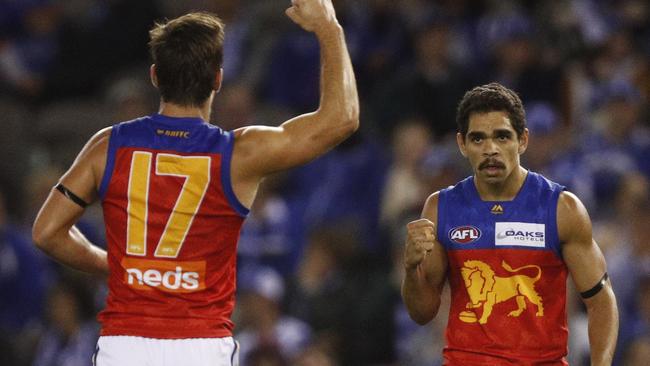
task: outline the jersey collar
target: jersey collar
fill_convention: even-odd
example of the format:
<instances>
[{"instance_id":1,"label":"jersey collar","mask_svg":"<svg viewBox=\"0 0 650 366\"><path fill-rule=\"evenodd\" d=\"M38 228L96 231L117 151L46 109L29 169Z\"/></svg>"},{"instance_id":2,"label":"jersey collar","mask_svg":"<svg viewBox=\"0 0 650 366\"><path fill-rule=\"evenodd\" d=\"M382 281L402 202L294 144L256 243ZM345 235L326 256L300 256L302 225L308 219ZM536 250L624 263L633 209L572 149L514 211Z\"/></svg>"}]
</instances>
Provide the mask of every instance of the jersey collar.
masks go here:
<instances>
[{"instance_id":1,"label":"jersey collar","mask_svg":"<svg viewBox=\"0 0 650 366\"><path fill-rule=\"evenodd\" d=\"M169 125L182 126L202 124L206 123L202 118L198 117L173 117L160 114L156 113L151 116L153 121L158 122Z\"/></svg>"}]
</instances>

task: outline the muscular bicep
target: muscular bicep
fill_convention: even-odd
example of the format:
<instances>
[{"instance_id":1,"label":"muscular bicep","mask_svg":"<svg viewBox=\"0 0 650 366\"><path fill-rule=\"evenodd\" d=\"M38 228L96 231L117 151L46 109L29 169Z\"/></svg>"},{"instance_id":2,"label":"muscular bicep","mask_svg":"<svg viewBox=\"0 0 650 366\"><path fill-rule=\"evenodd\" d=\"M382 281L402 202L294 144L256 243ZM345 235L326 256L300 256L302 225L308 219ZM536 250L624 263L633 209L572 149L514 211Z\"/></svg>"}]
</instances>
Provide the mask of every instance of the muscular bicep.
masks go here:
<instances>
[{"instance_id":1,"label":"muscular bicep","mask_svg":"<svg viewBox=\"0 0 650 366\"><path fill-rule=\"evenodd\" d=\"M448 262L445 248L436 237L433 248L424 260L422 267L428 282L433 286L434 286L441 291L446 280L448 267ZM429 220L436 225L435 233L438 232L437 228L438 222L437 218L438 210L438 203L439 193L437 192L428 197L422 212L421 217Z\"/></svg>"},{"instance_id":2,"label":"muscular bicep","mask_svg":"<svg viewBox=\"0 0 650 366\"><path fill-rule=\"evenodd\" d=\"M272 173L304 164L327 152L352 133L347 123L332 123L329 117L315 112L301 115L287 121L278 127L256 126L246 127L236 131L236 139L233 157L233 169L240 169L242 173L256 178L260 178Z\"/></svg>"},{"instance_id":3,"label":"muscular bicep","mask_svg":"<svg viewBox=\"0 0 650 366\"><path fill-rule=\"evenodd\" d=\"M606 264L602 252L593 238L591 222L585 207L576 196L568 192L563 192L558 202L557 216L559 236L562 243L562 251L563 257L578 291L583 292L588 290L598 283L606 271Z\"/></svg>"}]
</instances>

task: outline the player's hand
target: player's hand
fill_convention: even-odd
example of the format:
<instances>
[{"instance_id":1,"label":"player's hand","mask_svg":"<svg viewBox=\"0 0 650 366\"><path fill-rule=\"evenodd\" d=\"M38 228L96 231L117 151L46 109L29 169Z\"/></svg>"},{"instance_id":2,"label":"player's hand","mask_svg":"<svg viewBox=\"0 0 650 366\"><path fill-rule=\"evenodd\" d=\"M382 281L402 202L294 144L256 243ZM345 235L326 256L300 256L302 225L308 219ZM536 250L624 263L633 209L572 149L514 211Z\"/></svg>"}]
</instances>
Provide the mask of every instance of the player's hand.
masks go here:
<instances>
[{"instance_id":1,"label":"player's hand","mask_svg":"<svg viewBox=\"0 0 650 366\"><path fill-rule=\"evenodd\" d=\"M435 227L434 223L427 219L418 219L407 224L407 236L404 259L404 265L407 270L413 270L424 260L429 252L433 249L435 238Z\"/></svg>"},{"instance_id":2,"label":"player's hand","mask_svg":"<svg viewBox=\"0 0 650 366\"><path fill-rule=\"evenodd\" d=\"M327 31L331 25L338 25L334 8L331 0L292 0L292 6L286 10L287 16L294 22L307 31L314 32L322 32Z\"/></svg>"}]
</instances>

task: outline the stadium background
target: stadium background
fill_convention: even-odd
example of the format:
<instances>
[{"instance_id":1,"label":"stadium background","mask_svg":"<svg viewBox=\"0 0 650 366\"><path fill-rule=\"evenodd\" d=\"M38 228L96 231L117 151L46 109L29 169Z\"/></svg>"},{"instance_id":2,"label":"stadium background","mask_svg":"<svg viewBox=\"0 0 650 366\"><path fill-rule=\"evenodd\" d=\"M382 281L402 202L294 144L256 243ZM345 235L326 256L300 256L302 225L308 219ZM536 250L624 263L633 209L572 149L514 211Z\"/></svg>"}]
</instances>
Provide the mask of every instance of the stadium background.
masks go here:
<instances>
[{"instance_id":1,"label":"stadium background","mask_svg":"<svg viewBox=\"0 0 650 366\"><path fill-rule=\"evenodd\" d=\"M357 73L362 106L361 130L332 152L310 164L266 180L243 231L239 249L239 282L236 336L242 344L242 365L431 365L439 363L446 315L421 328L409 320L399 296L404 224L417 216L427 194L460 180L469 173L454 143L454 108L465 90L475 85L496 80L518 91L525 103L532 142L523 164L567 186L585 201L594 222L594 234L606 256L622 316L616 365L648 365L650 348L650 3L640 0L480 1L458 0L340 0L335 2ZM291 23L283 13L289 2L276 0L137 0L0 0L0 253L0 365L88 365L98 331L94 315L102 307L106 289L101 280L66 270L35 250L30 240L30 224L47 193L92 133L110 124L157 111L157 94L148 81L147 31L157 19L174 17L190 10L214 10L226 21L225 86L214 102L213 122L228 130L249 124L278 124L290 116L314 109L318 100L318 47L314 38ZM569 292L570 360L573 365L588 365L586 314L575 293ZM80 227L96 244L104 245L100 206L95 204L83 218Z\"/></svg>"}]
</instances>

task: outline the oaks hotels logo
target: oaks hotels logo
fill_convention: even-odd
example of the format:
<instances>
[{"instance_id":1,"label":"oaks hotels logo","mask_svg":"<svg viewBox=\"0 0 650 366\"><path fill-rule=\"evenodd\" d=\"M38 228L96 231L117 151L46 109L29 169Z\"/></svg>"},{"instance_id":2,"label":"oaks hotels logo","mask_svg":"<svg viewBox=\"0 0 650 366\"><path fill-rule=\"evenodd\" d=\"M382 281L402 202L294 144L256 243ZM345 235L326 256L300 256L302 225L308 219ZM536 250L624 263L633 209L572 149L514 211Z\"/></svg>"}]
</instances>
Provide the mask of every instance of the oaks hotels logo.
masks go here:
<instances>
[{"instance_id":1,"label":"oaks hotels logo","mask_svg":"<svg viewBox=\"0 0 650 366\"><path fill-rule=\"evenodd\" d=\"M514 222L495 222L495 246L520 246L545 248L545 224Z\"/></svg>"},{"instance_id":2,"label":"oaks hotels logo","mask_svg":"<svg viewBox=\"0 0 650 366\"><path fill-rule=\"evenodd\" d=\"M462 226L454 228L455 229L450 230L449 235L450 240L459 244L468 244L473 242L477 240L481 237L481 231L477 228L473 226L465 225L467 226Z\"/></svg>"},{"instance_id":3,"label":"oaks hotels logo","mask_svg":"<svg viewBox=\"0 0 650 366\"><path fill-rule=\"evenodd\" d=\"M205 288L205 261L174 261L150 260L124 257L121 262L125 271L124 276L124 283L131 287L140 290L151 290L156 289L167 292L178 293L184 293L197 291Z\"/></svg>"}]
</instances>

